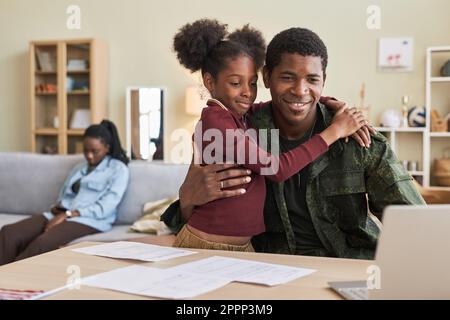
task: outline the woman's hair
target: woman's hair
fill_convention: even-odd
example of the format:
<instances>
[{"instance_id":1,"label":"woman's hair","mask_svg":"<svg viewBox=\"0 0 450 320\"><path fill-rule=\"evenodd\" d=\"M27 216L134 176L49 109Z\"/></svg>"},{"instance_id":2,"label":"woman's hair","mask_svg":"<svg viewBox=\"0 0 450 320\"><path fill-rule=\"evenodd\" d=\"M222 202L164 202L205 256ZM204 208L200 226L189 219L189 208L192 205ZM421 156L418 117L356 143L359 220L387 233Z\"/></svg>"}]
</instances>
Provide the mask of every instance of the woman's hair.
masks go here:
<instances>
[{"instance_id":1,"label":"woman's hair","mask_svg":"<svg viewBox=\"0 0 450 320\"><path fill-rule=\"evenodd\" d=\"M128 157L126 156L126 152L122 149L116 126L114 123L108 120L103 120L100 124L90 125L86 130L84 134L84 138L88 137L100 139L105 145L109 145L110 150L109 155L113 158L121 161L127 165L129 161Z\"/></svg>"},{"instance_id":2,"label":"woman's hair","mask_svg":"<svg viewBox=\"0 0 450 320\"><path fill-rule=\"evenodd\" d=\"M263 66L265 54L266 44L261 32L249 26L248 24L230 34L227 31L227 25L219 23L217 20L206 19L202 19L190 24L184 25L174 37L173 48L180 63L192 72L201 70L202 74L209 72L215 79L218 74L226 65L228 59L232 59L242 55L246 55L252 58L258 71Z\"/></svg>"}]
</instances>

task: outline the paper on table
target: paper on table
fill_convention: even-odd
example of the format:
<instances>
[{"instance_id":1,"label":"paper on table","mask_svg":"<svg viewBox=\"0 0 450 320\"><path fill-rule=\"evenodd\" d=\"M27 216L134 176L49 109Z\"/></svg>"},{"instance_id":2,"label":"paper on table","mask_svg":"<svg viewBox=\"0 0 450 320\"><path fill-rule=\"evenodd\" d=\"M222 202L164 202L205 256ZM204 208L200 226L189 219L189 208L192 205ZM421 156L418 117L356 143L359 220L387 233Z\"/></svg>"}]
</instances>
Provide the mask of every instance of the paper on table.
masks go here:
<instances>
[{"instance_id":1,"label":"paper on table","mask_svg":"<svg viewBox=\"0 0 450 320\"><path fill-rule=\"evenodd\" d=\"M300 277L306 276L316 271L312 269L300 268L281 265L246 260L240 259L214 256L209 258L199 260L179 265L171 268L180 272L198 273L202 275L223 277L231 281L235 281L262 284L272 286L285 283Z\"/></svg>"},{"instance_id":2,"label":"paper on table","mask_svg":"<svg viewBox=\"0 0 450 320\"><path fill-rule=\"evenodd\" d=\"M229 283L228 279L206 275L177 271L172 268L166 269L161 269L135 265L99 274L82 279L82 285L114 290L140 295L164 298L180 299L189 298L217 289Z\"/></svg>"},{"instance_id":3,"label":"paper on table","mask_svg":"<svg viewBox=\"0 0 450 320\"><path fill-rule=\"evenodd\" d=\"M150 262L160 261L193 254L197 252L174 248L148 244L133 242L119 241L117 242L109 243L74 249L71 251L92 255L114 258L140 260Z\"/></svg>"}]
</instances>

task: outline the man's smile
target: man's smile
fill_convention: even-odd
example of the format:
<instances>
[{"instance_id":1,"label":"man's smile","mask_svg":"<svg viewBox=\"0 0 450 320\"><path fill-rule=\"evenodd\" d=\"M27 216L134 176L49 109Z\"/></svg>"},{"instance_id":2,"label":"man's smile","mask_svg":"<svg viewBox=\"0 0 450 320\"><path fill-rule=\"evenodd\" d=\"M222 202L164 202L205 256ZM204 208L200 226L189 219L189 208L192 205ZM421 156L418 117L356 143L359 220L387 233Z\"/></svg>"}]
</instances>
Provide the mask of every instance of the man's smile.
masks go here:
<instances>
[{"instance_id":1,"label":"man's smile","mask_svg":"<svg viewBox=\"0 0 450 320\"><path fill-rule=\"evenodd\" d=\"M283 99L283 102L287 104L290 110L296 112L301 112L307 109L307 108L313 101L314 100L302 101L290 101Z\"/></svg>"}]
</instances>

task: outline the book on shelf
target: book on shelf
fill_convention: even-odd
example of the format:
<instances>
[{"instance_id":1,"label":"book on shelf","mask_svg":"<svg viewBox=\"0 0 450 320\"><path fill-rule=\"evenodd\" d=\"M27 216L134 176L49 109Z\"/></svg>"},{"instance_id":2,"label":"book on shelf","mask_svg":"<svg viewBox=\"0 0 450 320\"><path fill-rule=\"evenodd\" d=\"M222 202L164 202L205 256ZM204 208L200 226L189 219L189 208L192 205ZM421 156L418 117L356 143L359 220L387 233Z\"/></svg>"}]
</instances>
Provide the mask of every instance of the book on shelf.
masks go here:
<instances>
[{"instance_id":1,"label":"book on shelf","mask_svg":"<svg viewBox=\"0 0 450 320\"><path fill-rule=\"evenodd\" d=\"M89 91L89 80L87 79L75 79L72 77L67 77L66 84L66 88L67 92L71 93L76 92L85 92Z\"/></svg>"},{"instance_id":2,"label":"book on shelf","mask_svg":"<svg viewBox=\"0 0 450 320\"><path fill-rule=\"evenodd\" d=\"M80 59L69 59L68 62L67 67L67 71L86 71L88 68L88 64L86 60Z\"/></svg>"},{"instance_id":3,"label":"book on shelf","mask_svg":"<svg viewBox=\"0 0 450 320\"><path fill-rule=\"evenodd\" d=\"M50 52L44 51L37 49L36 50L36 55L38 66L40 71L49 72L55 72L56 70L56 63L55 59Z\"/></svg>"}]
</instances>

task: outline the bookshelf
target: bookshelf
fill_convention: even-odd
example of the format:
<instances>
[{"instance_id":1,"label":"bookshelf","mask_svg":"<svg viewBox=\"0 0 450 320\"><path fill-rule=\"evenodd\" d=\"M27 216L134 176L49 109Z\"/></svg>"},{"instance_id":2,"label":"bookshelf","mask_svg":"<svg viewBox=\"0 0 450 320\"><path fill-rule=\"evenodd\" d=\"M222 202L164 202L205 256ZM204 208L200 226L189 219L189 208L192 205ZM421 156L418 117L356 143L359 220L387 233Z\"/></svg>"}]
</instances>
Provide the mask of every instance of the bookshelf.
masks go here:
<instances>
[{"instance_id":1,"label":"bookshelf","mask_svg":"<svg viewBox=\"0 0 450 320\"><path fill-rule=\"evenodd\" d=\"M68 40L42 41L31 41L29 49L31 130L31 152L55 154L72 154L82 152L82 137L85 129L88 125L99 122L106 117L108 56L106 44L102 41L97 39L72 39Z\"/></svg>"},{"instance_id":2,"label":"bookshelf","mask_svg":"<svg viewBox=\"0 0 450 320\"><path fill-rule=\"evenodd\" d=\"M443 118L450 113L450 77L445 77L440 74L440 69L446 61L450 60L450 46L442 46L440 47L431 47L427 48L426 57L426 114L430 115L433 109L438 111ZM433 168L435 159L443 158L445 149L450 148L450 132L432 132L431 117L427 116L427 127L425 148L426 162L426 166L424 170L426 174L424 181L424 186L429 187L434 187L437 189L446 189L450 190L450 187L439 186L433 174Z\"/></svg>"},{"instance_id":3,"label":"bookshelf","mask_svg":"<svg viewBox=\"0 0 450 320\"><path fill-rule=\"evenodd\" d=\"M440 47L433 47L427 48L426 55L426 74L425 78L426 96L426 126L422 128L398 128L376 127L378 131L387 137L392 148L400 160L413 160L418 162L418 168L408 172L420 182L423 186L432 190L450 190L450 186L439 186L433 174L433 168L435 159L443 158L445 149L450 148L450 124L447 132L440 132L432 131L431 118L431 111L436 109L443 118L450 113L450 77L444 77L440 75L440 69L444 63L450 59L450 46L444 46Z\"/></svg>"}]
</instances>

